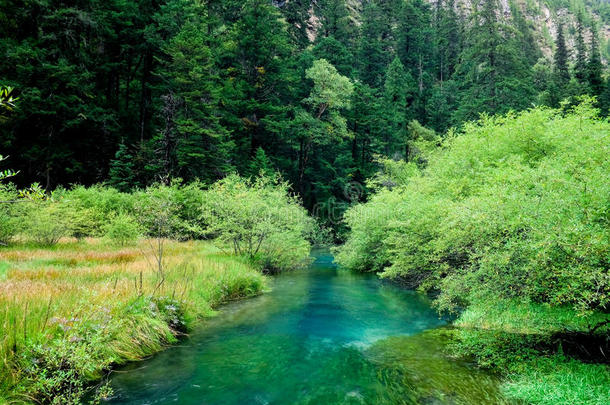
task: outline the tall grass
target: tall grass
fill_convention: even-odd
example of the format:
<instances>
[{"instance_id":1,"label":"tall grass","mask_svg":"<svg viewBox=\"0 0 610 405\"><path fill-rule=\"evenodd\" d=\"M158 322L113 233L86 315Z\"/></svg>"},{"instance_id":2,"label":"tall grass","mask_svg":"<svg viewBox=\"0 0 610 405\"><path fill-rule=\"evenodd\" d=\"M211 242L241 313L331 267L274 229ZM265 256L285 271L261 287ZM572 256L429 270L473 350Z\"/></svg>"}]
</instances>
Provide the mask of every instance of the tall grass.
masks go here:
<instances>
[{"instance_id":1,"label":"tall grass","mask_svg":"<svg viewBox=\"0 0 610 405\"><path fill-rule=\"evenodd\" d=\"M98 240L91 239L80 242L64 241L48 249L22 244L0 250L0 404L4 399L16 403L36 400L45 403L58 400L62 403L79 403L88 382L103 375L104 371L115 365L147 356L174 342L178 335L187 331L195 319L213 313L213 308L224 301L259 294L264 288L265 278L241 258L224 254L206 242L165 242L163 282L160 282L150 245L145 240L130 248L112 248Z\"/></svg>"}]
</instances>

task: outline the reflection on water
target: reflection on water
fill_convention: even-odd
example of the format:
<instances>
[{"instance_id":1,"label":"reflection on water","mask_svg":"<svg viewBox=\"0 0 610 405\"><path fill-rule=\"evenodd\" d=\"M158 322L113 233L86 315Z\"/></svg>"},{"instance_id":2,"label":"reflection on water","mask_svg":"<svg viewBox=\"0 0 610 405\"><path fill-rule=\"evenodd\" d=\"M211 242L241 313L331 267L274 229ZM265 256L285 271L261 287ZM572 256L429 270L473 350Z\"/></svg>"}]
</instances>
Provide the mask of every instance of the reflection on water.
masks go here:
<instances>
[{"instance_id":1,"label":"reflection on water","mask_svg":"<svg viewBox=\"0 0 610 405\"><path fill-rule=\"evenodd\" d=\"M218 316L208 321L180 346L168 350L147 361L129 366L113 374L111 383L116 395L107 402L114 404L330 404L502 404L493 378L446 358L439 349L442 345L442 335L437 329L446 323L430 308L427 297L381 282L375 276L353 274L335 267L329 254L320 253L308 270L279 276L273 280L273 291L260 297L226 306Z\"/></svg>"}]
</instances>

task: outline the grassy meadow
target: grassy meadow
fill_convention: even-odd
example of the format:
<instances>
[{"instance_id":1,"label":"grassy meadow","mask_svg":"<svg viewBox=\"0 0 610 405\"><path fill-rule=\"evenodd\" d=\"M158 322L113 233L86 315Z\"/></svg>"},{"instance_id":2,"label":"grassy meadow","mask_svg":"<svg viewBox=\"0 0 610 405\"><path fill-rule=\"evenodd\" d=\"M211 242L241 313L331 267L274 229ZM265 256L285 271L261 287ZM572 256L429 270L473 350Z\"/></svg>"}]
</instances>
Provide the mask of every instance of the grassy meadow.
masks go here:
<instances>
[{"instance_id":1,"label":"grassy meadow","mask_svg":"<svg viewBox=\"0 0 610 405\"><path fill-rule=\"evenodd\" d=\"M143 358L176 341L197 318L213 314L214 307L225 301L260 294L265 287L265 277L244 259L221 251L209 242L201 241L178 242L167 240L141 240L130 247L117 247L99 239L78 240L65 238L50 248L20 241L0 250L0 402L15 403L38 401L45 403L78 403L89 383L98 379L114 365ZM103 386L98 388L100 397L108 394ZM163 253L160 268L158 259L160 248Z\"/></svg>"}]
</instances>

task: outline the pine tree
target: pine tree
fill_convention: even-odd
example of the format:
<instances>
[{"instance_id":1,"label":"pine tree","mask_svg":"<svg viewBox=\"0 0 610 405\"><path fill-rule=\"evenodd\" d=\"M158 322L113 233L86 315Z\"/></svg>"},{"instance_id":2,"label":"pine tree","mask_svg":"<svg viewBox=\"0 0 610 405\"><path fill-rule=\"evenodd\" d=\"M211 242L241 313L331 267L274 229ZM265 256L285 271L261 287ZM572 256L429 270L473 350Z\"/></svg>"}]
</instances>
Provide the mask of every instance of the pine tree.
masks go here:
<instances>
[{"instance_id":1,"label":"pine tree","mask_svg":"<svg viewBox=\"0 0 610 405\"><path fill-rule=\"evenodd\" d=\"M584 37L584 27L582 11L580 9L577 15L576 30L576 42L575 46L576 50L576 59L574 69L574 76L580 84L586 84L588 76L587 71L587 59L585 42Z\"/></svg>"},{"instance_id":2,"label":"pine tree","mask_svg":"<svg viewBox=\"0 0 610 405\"><path fill-rule=\"evenodd\" d=\"M309 44L308 29L308 25L310 4L310 0L288 0L281 9L286 18L287 23L289 24L288 29L294 42L300 50L306 48Z\"/></svg>"},{"instance_id":3,"label":"pine tree","mask_svg":"<svg viewBox=\"0 0 610 405\"><path fill-rule=\"evenodd\" d=\"M530 104L534 94L531 85L531 69L520 53L519 42L514 33L515 29L500 19L499 4L498 0L485 0L481 9L472 15L473 22L468 35L470 42L465 48L461 56L461 63L458 71L454 78L462 87L461 98L458 109L453 116L454 121L459 123L467 120L476 119L480 113L485 112L492 114L505 112L511 109L524 109Z\"/></svg>"},{"instance_id":4,"label":"pine tree","mask_svg":"<svg viewBox=\"0 0 610 405\"><path fill-rule=\"evenodd\" d=\"M209 182L222 177L231 171L230 154L232 147L228 132L220 124L219 113L220 94L221 86L210 47L211 39L208 35L206 16L206 10L192 2L185 4L183 0L174 0L181 5L180 12L184 22L175 35L167 40L162 48L165 57L161 59L161 67L157 73L163 80L162 91L164 126L157 139L157 146L160 163L166 176L180 176L186 179L199 179Z\"/></svg>"},{"instance_id":5,"label":"pine tree","mask_svg":"<svg viewBox=\"0 0 610 405\"><path fill-rule=\"evenodd\" d=\"M291 56L296 51L291 42L287 26L278 9L269 0L245 0L240 8L239 17L222 42L233 44L223 56L222 62L225 83L221 97L224 128L231 132L236 147L234 160L239 171L247 170L248 158L256 153L257 148L262 147L271 154L275 144L269 137L271 129L268 123L274 120L276 125L280 125L279 120L285 120L291 103L296 102L293 98L293 87L299 79L294 71Z\"/></svg>"},{"instance_id":6,"label":"pine tree","mask_svg":"<svg viewBox=\"0 0 610 405\"><path fill-rule=\"evenodd\" d=\"M273 164L265 152L264 149L259 147L256 152L255 156L251 160L249 164L248 171L247 175L254 177L262 175L263 176L269 176L274 173L274 169Z\"/></svg>"},{"instance_id":7,"label":"pine tree","mask_svg":"<svg viewBox=\"0 0 610 405\"><path fill-rule=\"evenodd\" d=\"M587 77L590 89L593 95L598 96L602 95L604 83L602 78L603 68L599 46L599 41L597 29L593 28L591 33L590 54L587 66Z\"/></svg>"},{"instance_id":8,"label":"pine tree","mask_svg":"<svg viewBox=\"0 0 610 405\"><path fill-rule=\"evenodd\" d=\"M416 90L416 85L414 80L410 74L405 69L399 58L396 57L388 67L385 78L384 91L384 106L383 111L385 118L386 124L383 129L383 137L381 141L383 146L382 152L387 156L392 156L393 154L402 150L406 137L407 122L411 119L407 115L408 101L412 101Z\"/></svg>"},{"instance_id":9,"label":"pine tree","mask_svg":"<svg viewBox=\"0 0 610 405\"><path fill-rule=\"evenodd\" d=\"M517 31L517 39L519 43L519 49L521 53L521 56L525 58L528 65L533 66L542 55L540 48L538 45L534 36L534 30L531 22L525 18L519 4L516 2L510 2L511 15L513 23Z\"/></svg>"},{"instance_id":10,"label":"pine tree","mask_svg":"<svg viewBox=\"0 0 610 405\"><path fill-rule=\"evenodd\" d=\"M421 0L415 0L404 3L400 11L398 26L397 43L397 53L406 69L418 80L419 89L420 93L423 92L424 81L423 80L423 73L428 67L433 65L433 48L431 45L432 32L431 27L431 14L429 5Z\"/></svg>"},{"instance_id":11,"label":"pine tree","mask_svg":"<svg viewBox=\"0 0 610 405\"><path fill-rule=\"evenodd\" d=\"M556 83L560 88L567 85L571 78L568 65L569 56L569 52L566 45L564 34L564 28L563 23L559 23L557 27L556 49L554 55L554 74Z\"/></svg>"},{"instance_id":12,"label":"pine tree","mask_svg":"<svg viewBox=\"0 0 610 405\"><path fill-rule=\"evenodd\" d=\"M111 159L108 180L108 184L113 187L122 192L127 192L137 186L135 179L135 167L133 157L125 143L121 142L113 160Z\"/></svg>"},{"instance_id":13,"label":"pine tree","mask_svg":"<svg viewBox=\"0 0 610 405\"><path fill-rule=\"evenodd\" d=\"M610 79L609 77L606 81L604 90L602 94L599 99L600 108L603 115L606 116L610 115Z\"/></svg>"},{"instance_id":14,"label":"pine tree","mask_svg":"<svg viewBox=\"0 0 610 405\"><path fill-rule=\"evenodd\" d=\"M455 10L455 0L437 0L436 19L436 40L437 64L436 69L437 73L437 77L442 86L443 82L449 80L455 71L459 59L461 41L460 36L460 22Z\"/></svg>"},{"instance_id":15,"label":"pine tree","mask_svg":"<svg viewBox=\"0 0 610 405\"><path fill-rule=\"evenodd\" d=\"M346 46L353 45L353 39L356 35L356 30L350 18L349 12L347 8L344 0L318 0L313 2L315 15L319 18L321 27L318 32L318 38L333 37Z\"/></svg>"},{"instance_id":16,"label":"pine tree","mask_svg":"<svg viewBox=\"0 0 610 405\"><path fill-rule=\"evenodd\" d=\"M322 38L317 44L313 50L313 53L316 59L325 59L335 66L339 73L348 77L352 77L354 73L354 59L353 55L348 48L332 36L327 36L329 37Z\"/></svg>"},{"instance_id":17,"label":"pine tree","mask_svg":"<svg viewBox=\"0 0 610 405\"><path fill-rule=\"evenodd\" d=\"M363 20L361 30L361 34L358 52L358 64L359 76L362 81L372 87L377 88L382 84L383 76L386 67L388 63L387 54L384 49L383 38L383 34L386 24L384 20L381 8L374 2L370 2L365 4L362 16Z\"/></svg>"}]
</instances>

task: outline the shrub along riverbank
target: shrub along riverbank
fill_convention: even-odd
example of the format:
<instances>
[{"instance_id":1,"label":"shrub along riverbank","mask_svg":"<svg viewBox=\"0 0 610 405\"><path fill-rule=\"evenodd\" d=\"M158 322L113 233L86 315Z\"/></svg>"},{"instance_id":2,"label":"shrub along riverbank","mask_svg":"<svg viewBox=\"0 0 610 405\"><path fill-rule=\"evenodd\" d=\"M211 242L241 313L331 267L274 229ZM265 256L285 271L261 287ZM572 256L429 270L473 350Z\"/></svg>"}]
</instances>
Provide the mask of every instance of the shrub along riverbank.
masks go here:
<instances>
[{"instance_id":1,"label":"shrub along riverbank","mask_svg":"<svg viewBox=\"0 0 610 405\"><path fill-rule=\"evenodd\" d=\"M386 169L371 185L378 191L368 202L351 208L345 216L350 231L347 242L337 252L337 262L351 269L378 272L384 277L400 280L410 285L436 294L436 305L440 310L458 313L455 350L457 354L473 357L481 366L493 368L507 376L506 395L533 403L556 404L602 404L610 394L608 326L610 298L609 251L610 210L610 122L597 118L597 112L586 99L581 105L566 110L538 109L500 117L486 117L478 122L466 125L461 133L450 133L440 146L427 153L422 147L416 163L387 162Z\"/></svg>"},{"instance_id":2,"label":"shrub along riverbank","mask_svg":"<svg viewBox=\"0 0 610 405\"><path fill-rule=\"evenodd\" d=\"M198 184L159 186L129 194L103 187L58 190L49 196L36 189L18 192L9 185L2 185L0 214L0 296L0 401L64 404L80 404L89 384L115 365L142 358L160 350L188 331L196 319L213 314L213 308L226 301L260 294L265 288L265 272L275 272L307 263L309 251L308 235L314 225L284 184L268 177L249 181L232 175L214 187L206 188ZM109 395L104 386L98 388L98 396Z\"/></svg>"}]
</instances>

